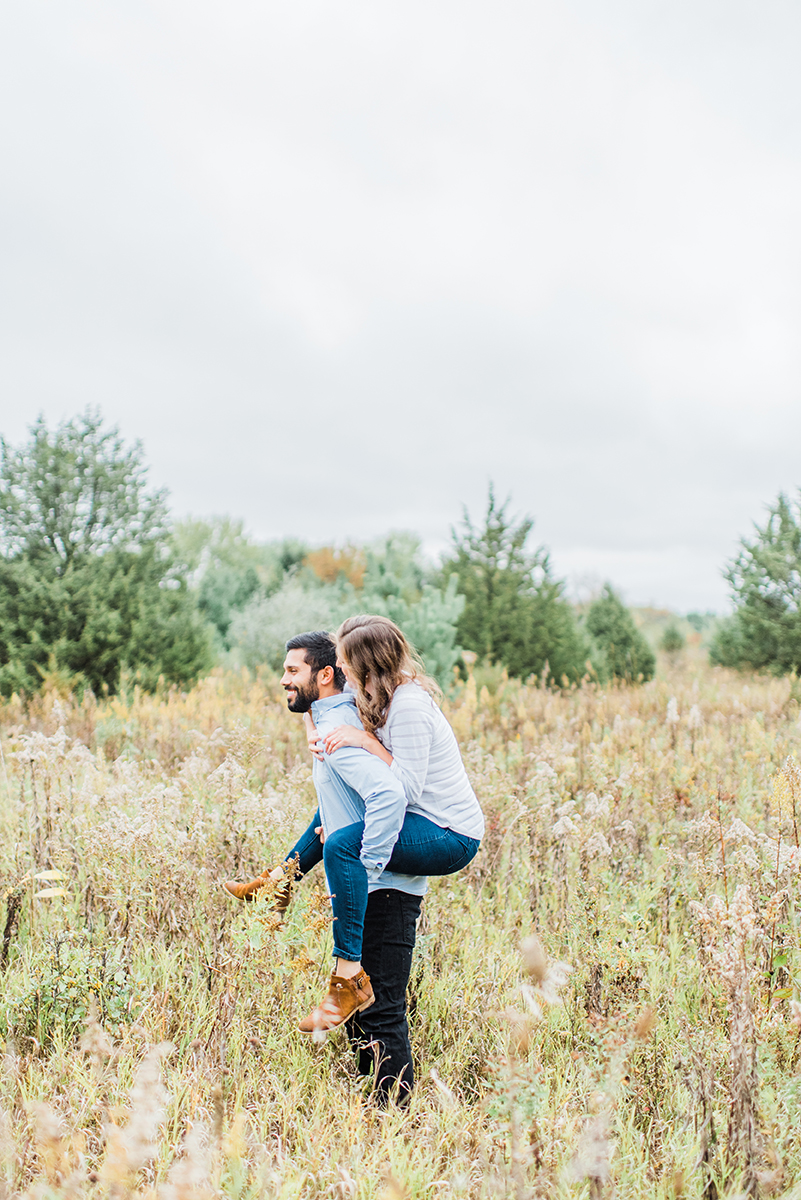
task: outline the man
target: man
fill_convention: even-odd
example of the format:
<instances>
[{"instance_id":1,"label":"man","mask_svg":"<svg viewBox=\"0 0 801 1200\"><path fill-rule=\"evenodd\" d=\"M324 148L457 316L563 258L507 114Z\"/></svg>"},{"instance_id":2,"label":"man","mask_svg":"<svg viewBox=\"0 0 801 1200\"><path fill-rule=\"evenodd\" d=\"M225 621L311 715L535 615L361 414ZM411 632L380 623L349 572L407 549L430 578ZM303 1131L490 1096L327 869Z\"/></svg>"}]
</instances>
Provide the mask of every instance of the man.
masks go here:
<instances>
[{"instance_id":1,"label":"man","mask_svg":"<svg viewBox=\"0 0 801 1200\"><path fill-rule=\"evenodd\" d=\"M376 1091L383 1102L394 1094L400 1103L408 1099L414 1080L406 1011L406 996L421 900L426 888L425 877L402 875L384 870L370 886L364 926L361 963L368 978L347 983L335 973L324 1005L300 1024L304 1032L337 1026L338 989L354 993L346 998L354 1013L345 1020L348 1036L356 1051L358 1071L365 1075L374 1070ZM406 799L400 784L388 766L367 751L354 747L345 747L312 762L319 807L309 826L285 861L296 861L303 875L323 857L323 840L348 824L365 821L363 847L368 848L373 863L387 863L405 815ZM319 739L340 724L362 725L351 694L343 691L345 680L336 663L336 646L328 633L309 632L288 640L282 680L290 712L311 713ZM262 876L248 884L225 884L233 895L246 900L270 877ZM271 876L279 880L283 873L280 867Z\"/></svg>"}]
</instances>

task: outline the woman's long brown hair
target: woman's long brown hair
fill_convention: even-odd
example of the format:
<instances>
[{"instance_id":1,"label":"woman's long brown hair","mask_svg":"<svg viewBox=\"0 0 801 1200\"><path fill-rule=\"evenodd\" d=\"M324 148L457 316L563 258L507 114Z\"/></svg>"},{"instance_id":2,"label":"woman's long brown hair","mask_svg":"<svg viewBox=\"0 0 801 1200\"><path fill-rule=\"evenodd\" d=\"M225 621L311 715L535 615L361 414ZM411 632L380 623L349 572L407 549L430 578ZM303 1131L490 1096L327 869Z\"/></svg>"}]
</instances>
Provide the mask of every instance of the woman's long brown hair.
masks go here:
<instances>
[{"instance_id":1,"label":"woman's long brown hair","mask_svg":"<svg viewBox=\"0 0 801 1200\"><path fill-rule=\"evenodd\" d=\"M395 623L383 616L363 614L346 619L337 631L337 647L340 658L347 664L356 692L356 704L365 729L372 733L384 725L392 698L397 687L413 681L419 684L430 694L438 697L441 691L435 681L426 675L421 659ZM367 689L369 679L369 695Z\"/></svg>"}]
</instances>

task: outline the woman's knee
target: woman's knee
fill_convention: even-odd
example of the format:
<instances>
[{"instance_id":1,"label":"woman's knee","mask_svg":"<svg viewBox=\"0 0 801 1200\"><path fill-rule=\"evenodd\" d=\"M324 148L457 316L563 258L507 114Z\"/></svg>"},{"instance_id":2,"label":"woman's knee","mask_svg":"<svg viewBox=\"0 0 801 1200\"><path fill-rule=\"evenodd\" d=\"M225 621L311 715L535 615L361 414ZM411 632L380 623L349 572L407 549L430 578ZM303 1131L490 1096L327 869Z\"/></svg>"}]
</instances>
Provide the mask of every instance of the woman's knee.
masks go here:
<instances>
[{"instance_id":1,"label":"woman's knee","mask_svg":"<svg viewBox=\"0 0 801 1200\"><path fill-rule=\"evenodd\" d=\"M325 862L335 859L348 858L359 858L363 837L364 825L360 822L336 830L327 835L323 847L323 857Z\"/></svg>"}]
</instances>

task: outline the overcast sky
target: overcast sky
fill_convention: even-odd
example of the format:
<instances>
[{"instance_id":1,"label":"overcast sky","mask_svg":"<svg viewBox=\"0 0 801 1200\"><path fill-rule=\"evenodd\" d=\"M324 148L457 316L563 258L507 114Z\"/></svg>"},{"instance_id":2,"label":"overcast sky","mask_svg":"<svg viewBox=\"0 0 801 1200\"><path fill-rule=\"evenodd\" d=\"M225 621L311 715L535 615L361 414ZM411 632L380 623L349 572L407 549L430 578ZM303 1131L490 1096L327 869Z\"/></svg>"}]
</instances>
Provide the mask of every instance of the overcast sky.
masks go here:
<instances>
[{"instance_id":1,"label":"overcast sky","mask_svg":"<svg viewBox=\"0 0 801 1200\"><path fill-rule=\"evenodd\" d=\"M396 527L417 530L431 550L444 545L464 503L478 517L490 478L516 511L531 514L558 573L573 581L611 579L631 602L723 610L727 604L721 566L779 491L801 485L801 219L801 6L788 0L397 0L295 0L9 1L0 28L2 364L1 433L16 443L41 410L53 422L94 404L130 438L142 439L155 483L168 486L177 515L233 514L257 537L300 536L314 542L371 538Z\"/></svg>"}]
</instances>

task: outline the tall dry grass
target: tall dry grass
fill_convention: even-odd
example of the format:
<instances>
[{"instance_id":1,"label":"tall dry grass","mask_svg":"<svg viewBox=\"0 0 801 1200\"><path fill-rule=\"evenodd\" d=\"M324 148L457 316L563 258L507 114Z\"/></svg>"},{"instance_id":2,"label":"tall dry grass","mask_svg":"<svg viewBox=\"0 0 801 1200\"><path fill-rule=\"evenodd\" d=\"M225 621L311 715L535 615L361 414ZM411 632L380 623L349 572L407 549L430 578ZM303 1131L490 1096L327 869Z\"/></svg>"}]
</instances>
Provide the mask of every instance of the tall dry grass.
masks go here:
<instances>
[{"instance_id":1,"label":"tall dry grass","mask_svg":"<svg viewBox=\"0 0 801 1200\"><path fill-rule=\"evenodd\" d=\"M462 876L433 881L420 927L409 1001L420 1085L407 1112L381 1112L353 1068L342 1034L316 1047L294 1032L297 1019L319 995L330 955L329 908L319 880L303 884L285 927L277 928L266 904L232 906L217 881L275 863L304 825L315 803L304 738L274 679L216 674L189 692L78 702L50 691L26 710L15 701L0 710L0 1036L5 1048L0 1079L0 1197L326 1197L801 1196L799 940L798 915L800 776L792 761L801 733L796 682L734 677L689 659L642 688L579 688L564 694L501 679L492 694L469 679L447 706L488 819L482 852Z\"/></svg>"}]
</instances>

